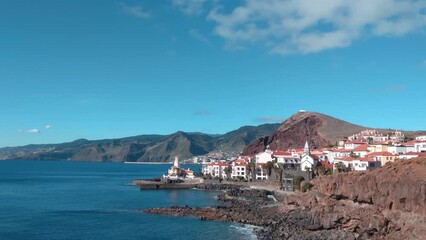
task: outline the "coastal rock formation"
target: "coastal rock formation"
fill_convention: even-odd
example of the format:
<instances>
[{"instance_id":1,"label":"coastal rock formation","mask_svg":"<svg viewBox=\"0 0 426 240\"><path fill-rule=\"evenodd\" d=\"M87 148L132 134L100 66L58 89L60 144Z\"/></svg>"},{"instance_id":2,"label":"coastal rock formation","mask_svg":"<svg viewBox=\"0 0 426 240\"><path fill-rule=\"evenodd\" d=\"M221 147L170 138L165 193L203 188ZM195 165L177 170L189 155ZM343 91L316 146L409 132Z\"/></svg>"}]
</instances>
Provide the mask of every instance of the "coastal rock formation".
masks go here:
<instances>
[{"instance_id":1,"label":"coastal rock formation","mask_svg":"<svg viewBox=\"0 0 426 240\"><path fill-rule=\"evenodd\" d=\"M323 176L314 180L313 183L318 192L331 198L340 199L347 199L354 202L370 204L380 207L381 209L396 210L400 210L426 216L426 159L419 159L399 161L387 165L374 171L360 172L352 172L344 174L338 174L330 176Z\"/></svg>"},{"instance_id":2,"label":"coastal rock formation","mask_svg":"<svg viewBox=\"0 0 426 240\"><path fill-rule=\"evenodd\" d=\"M144 211L150 213L184 216L192 215L204 220L230 221L256 225L263 227L257 233L261 239L412 239L423 239L426 234L426 196L425 192L426 186L426 159L415 159L394 162L378 169L366 172L352 172L320 177L312 181L314 187L306 193L283 194L282 192L275 192L275 197L283 202L264 201L237 198L232 198L232 194L239 196L262 196L271 192L262 192L257 189L249 189L245 186L239 186L227 184L219 185L199 185L201 189L220 190L225 190L228 194L219 196L219 200L227 202L227 205L207 208L193 208L186 206L180 207L148 209Z\"/></svg>"},{"instance_id":3,"label":"coastal rock formation","mask_svg":"<svg viewBox=\"0 0 426 240\"><path fill-rule=\"evenodd\" d=\"M309 145L318 148L325 147L331 144L335 144L340 138L348 136L367 128L356 125L319 113L311 112L298 112L283 122L277 130L271 135L258 139L244 149L243 155L252 155L264 151L268 144L272 150L281 149L298 148L302 148L306 141L308 141Z\"/></svg>"},{"instance_id":4,"label":"coastal rock formation","mask_svg":"<svg viewBox=\"0 0 426 240\"><path fill-rule=\"evenodd\" d=\"M261 189L253 189L242 185L230 184L199 184L197 187L198 189L214 191L226 191L227 195L232 196L256 197L261 197L265 198L269 195L273 195L273 192L267 190Z\"/></svg>"}]
</instances>

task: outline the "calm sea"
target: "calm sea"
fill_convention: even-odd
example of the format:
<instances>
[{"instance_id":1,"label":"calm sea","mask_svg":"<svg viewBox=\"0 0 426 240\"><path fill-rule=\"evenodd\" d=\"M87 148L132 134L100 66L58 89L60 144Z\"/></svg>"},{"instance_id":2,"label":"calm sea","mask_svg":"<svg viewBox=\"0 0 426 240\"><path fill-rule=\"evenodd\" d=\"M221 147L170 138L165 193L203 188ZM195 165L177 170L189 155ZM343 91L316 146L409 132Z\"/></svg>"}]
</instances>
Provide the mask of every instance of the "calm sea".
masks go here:
<instances>
[{"instance_id":1,"label":"calm sea","mask_svg":"<svg viewBox=\"0 0 426 240\"><path fill-rule=\"evenodd\" d=\"M237 224L206 221L201 221L192 217L175 217L144 214L136 211L140 209L176 205L206 206L217 204L215 197L217 193L198 190L161 190L141 191L130 183L133 179L158 177L167 170L170 165L144 165L116 163L73 162L57 161L0 161L0 240L15 239L119 239L171 239L175 240L208 239L252 239L252 228ZM196 170L201 166L195 165Z\"/></svg>"}]
</instances>

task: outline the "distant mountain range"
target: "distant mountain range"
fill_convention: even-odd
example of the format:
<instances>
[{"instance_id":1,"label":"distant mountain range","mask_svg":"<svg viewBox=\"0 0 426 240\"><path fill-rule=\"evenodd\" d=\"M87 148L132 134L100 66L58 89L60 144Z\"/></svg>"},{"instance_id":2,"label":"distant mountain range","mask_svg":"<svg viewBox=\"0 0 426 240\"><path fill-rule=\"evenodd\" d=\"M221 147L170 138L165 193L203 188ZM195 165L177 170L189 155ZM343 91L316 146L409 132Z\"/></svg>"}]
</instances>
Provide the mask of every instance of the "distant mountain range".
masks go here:
<instances>
[{"instance_id":1,"label":"distant mountain range","mask_svg":"<svg viewBox=\"0 0 426 240\"><path fill-rule=\"evenodd\" d=\"M306 140L312 148L318 148L335 145L338 140L369 128L349 123L320 113L310 112L298 112L280 124L267 124L256 126L246 126L224 134L189 133L180 131L169 135L145 135L116 139L95 140L93 141L82 139L67 143L40 145L30 145L19 147L0 148L0 159L62 160L89 161L128 162L170 162L174 156L179 156L182 160L218 151L241 153L245 155L252 155L265 150L268 145L273 149L302 148ZM407 137L412 138L417 135L426 133L425 131L403 131ZM376 129L381 133L390 133L391 129Z\"/></svg>"},{"instance_id":2,"label":"distant mountain range","mask_svg":"<svg viewBox=\"0 0 426 240\"><path fill-rule=\"evenodd\" d=\"M143 135L116 139L92 140L80 139L69 143L53 144L30 145L19 147L12 147L0 148L0 159L8 159L23 160L27 159L36 160L64 160L87 161L97 161L120 162L126 161L135 162L168 162L175 156L185 159L205 154L216 151L233 152L239 153L249 144L257 139L268 135L272 133L278 128L280 124L264 124L257 126L245 126L225 134L219 134L215 135L200 133L188 133L180 131L170 135Z\"/></svg>"}]
</instances>

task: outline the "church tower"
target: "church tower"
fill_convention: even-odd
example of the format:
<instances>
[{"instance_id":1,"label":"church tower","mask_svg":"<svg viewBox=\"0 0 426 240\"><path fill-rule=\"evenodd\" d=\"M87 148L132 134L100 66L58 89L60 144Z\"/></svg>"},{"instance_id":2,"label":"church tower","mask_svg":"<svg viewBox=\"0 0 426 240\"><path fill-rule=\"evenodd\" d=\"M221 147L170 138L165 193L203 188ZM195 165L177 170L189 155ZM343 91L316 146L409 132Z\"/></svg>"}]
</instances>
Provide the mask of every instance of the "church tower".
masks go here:
<instances>
[{"instance_id":1,"label":"church tower","mask_svg":"<svg viewBox=\"0 0 426 240\"><path fill-rule=\"evenodd\" d=\"M308 141L305 142L304 151L304 155L310 155L310 151Z\"/></svg>"}]
</instances>

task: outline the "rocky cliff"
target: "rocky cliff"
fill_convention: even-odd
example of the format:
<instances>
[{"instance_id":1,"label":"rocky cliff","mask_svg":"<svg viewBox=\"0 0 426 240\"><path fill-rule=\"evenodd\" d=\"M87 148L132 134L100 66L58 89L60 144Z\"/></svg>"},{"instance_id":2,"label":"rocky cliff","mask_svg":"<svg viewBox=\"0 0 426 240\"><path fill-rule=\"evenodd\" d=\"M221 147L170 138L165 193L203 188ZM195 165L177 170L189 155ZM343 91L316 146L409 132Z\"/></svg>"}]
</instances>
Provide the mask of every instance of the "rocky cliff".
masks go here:
<instances>
[{"instance_id":1,"label":"rocky cliff","mask_svg":"<svg viewBox=\"0 0 426 240\"><path fill-rule=\"evenodd\" d=\"M338 174L330 176L323 176L318 178L313 181L316 190L325 196L337 199L347 199L354 202L370 204L380 207L381 209L398 210L422 215L426 217L426 159L418 159L397 161L380 168L373 171L359 172L352 172L344 174Z\"/></svg>"},{"instance_id":2,"label":"rocky cliff","mask_svg":"<svg viewBox=\"0 0 426 240\"><path fill-rule=\"evenodd\" d=\"M288 212L289 206L298 209L309 210L310 230L331 229L345 229L361 239L423 239L426 234L426 159L415 159L394 162L378 169L366 172L352 172L320 177L312 181L314 187L306 193L286 196L284 200L283 212Z\"/></svg>"}]
</instances>

